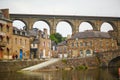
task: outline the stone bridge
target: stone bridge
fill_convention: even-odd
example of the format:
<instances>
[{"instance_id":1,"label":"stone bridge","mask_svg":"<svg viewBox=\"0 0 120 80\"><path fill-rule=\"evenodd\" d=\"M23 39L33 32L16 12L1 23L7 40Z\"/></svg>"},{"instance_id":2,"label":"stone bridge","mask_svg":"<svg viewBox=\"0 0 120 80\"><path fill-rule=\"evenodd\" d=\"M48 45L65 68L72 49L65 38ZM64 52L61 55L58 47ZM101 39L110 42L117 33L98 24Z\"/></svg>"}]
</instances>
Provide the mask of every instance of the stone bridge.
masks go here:
<instances>
[{"instance_id":1,"label":"stone bridge","mask_svg":"<svg viewBox=\"0 0 120 80\"><path fill-rule=\"evenodd\" d=\"M36 21L43 21L47 23L50 29L50 34L56 33L56 29L57 25L60 21L64 21L70 24L72 31L73 34L79 32L79 27L82 22L87 22L92 25L93 29L93 30L100 31L101 25L105 22L109 23L113 28L115 30L111 33L114 38L117 39L119 45L120 43L120 18L118 17L106 17L90 16L77 16L73 15L75 16L71 15L45 15L29 14L10 14L11 21L12 20L19 20L25 23L26 27L26 30L32 29L33 25Z\"/></svg>"},{"instance_id":2,"label":"stone bridge","mask_svg":"<svg viewBox=\"0 0 120 80\"><path fill-rule=\"evenodd\" d=\"M109 51L101 53L96 53L97 58L99 59L100 65L102 67L120 67L120 50L115 50L117 51Z\"/></svg>"}]
</instances>

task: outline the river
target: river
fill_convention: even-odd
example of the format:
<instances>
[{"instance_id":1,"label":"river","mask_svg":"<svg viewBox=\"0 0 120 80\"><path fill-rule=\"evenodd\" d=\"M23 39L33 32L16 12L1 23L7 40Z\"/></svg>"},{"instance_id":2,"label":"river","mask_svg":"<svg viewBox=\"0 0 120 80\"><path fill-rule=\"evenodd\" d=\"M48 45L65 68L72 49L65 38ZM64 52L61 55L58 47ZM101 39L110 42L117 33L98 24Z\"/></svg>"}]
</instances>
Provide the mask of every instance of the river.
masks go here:
<instances>
[{"instance_id":1,"label":"river","mask_svg":"<svg viewBox=\"0 0 120 80\"><path fill-rule=\"evenodd\" d=\"M85 70L81 70L77 71L77 70L66 71L62 70L60 71L56 71L40 72L27 72L23 73L19 72L16 72L12 73L14 72L8 73L0 73L0 80L120 80L119 78L117 69L111 68L113 69L99 69Z\"/></svg>"}]
</instances>

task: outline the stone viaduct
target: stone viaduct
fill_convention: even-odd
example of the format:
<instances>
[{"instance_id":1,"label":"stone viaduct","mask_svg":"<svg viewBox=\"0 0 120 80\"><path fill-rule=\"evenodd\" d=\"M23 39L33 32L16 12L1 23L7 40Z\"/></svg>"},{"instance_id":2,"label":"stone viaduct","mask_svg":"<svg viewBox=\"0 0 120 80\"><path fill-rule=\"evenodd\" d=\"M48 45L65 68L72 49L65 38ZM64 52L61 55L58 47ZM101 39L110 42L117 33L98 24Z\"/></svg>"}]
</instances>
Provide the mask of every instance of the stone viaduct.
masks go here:
<instances>
[{"instance_id":1,"label":"stone viaduct","mask_svg":"<svg viewBox=\"0 0 120 80\"><path fill-rule=\"evenodd\" d=\"M50 29L50 34L52 34L56 32L56 29L57 25L60 21L64 21L69 23L71 26L72 30L72 34L79 32L79 25L83 22L87 22L91 24L93 28L93 30L95 30L100 31L101 25L105 22L106 22L112 25L112 26L114 30L112 32L112 37L113 35L115 39L117 39L119 45L120 43L120 18L118 17L105 17L89 16L75 16L71 15L73 16L69 15L43 15L27 14L10 14L11 21L12 20L20 20L24 22L26 26L26 30L32 29L33 25L36 21L44 21L49 25Z\"/></svg>"}]
</instances>

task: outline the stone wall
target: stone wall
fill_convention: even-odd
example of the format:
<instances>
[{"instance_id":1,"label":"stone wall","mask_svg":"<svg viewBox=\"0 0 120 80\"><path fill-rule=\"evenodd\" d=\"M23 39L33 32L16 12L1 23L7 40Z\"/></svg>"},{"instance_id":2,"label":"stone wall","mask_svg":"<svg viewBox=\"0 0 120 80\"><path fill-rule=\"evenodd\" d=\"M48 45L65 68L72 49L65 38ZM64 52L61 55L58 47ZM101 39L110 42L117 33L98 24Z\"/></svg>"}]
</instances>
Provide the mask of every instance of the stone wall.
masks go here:
<instances>
[{"instance_id":1,"label":"stone wall","mask_svg":"<svg viewBox=\"0 0 120 80\"><path fill-rule=\"evenodd\" d=\"M30 66L32 66L39 63L44 62L39 60L37 61L38 60L34 61L35 60L31 61L33 60L29 61L1 61L0 64L0 72L12 72L17 71L23 68Z\"/></svg>"},{"instance_id":2,"label":"stone wall","mask_svg":"<svg viewBox=\"0 0 120 80\"><path fill-rule=\"evenodd\" d=\"M99 67L99 63L96 57L88 57L86 58L77 58L67 59L63 59L60 61L56 63L55 63L43 68L44 69L36 70L39 71L48 71L52 70L65 69L74 69L81 66L86 66L89 70L91 68L95 68Z\"/></svg>"}]
</instances>

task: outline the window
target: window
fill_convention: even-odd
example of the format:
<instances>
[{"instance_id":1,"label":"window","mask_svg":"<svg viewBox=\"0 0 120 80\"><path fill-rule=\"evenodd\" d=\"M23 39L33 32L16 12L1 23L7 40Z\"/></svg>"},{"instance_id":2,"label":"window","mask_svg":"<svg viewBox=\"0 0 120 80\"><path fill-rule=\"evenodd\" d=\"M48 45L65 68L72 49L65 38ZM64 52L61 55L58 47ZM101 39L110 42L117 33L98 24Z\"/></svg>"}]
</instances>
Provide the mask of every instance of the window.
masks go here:
<instances>
[{"instance_id":1,"label":"window","mask_svg":"<svg viewBox=\"0 0 120 80\"><path fill-rule=\"evenodd\" d=\"M116 44L112 43L112 47L116 46L114 45Z\"/></svg>"},{"instance_id":2,"label":"window","mask_svg":"<svg viewBox=\"0 0 120 80\"><path fill-rule=\"evenodd\" d=\"M27 42L25 39L25 44L26 46L26 42Z\"/></svg>"},{"instance_id":3,"label":"window","mask_svg":"<svg viewBox=\"0 0 120 80\"><path fill-rule=\"evenodd\" d=\"M20 39L20 43L22 46L22 39Z\"/></svg>"},{"instance_id":4,"label":"window","mask_svg":"<svg viewBox=\"0 0 120 80\"><path fill-rule=\"evenodd\" d=\"M83 54L83 52L84 51L80 50L80 54Z\"/></svg>"},{"instance_id":5,"label":"window","mask_svg":"<svg viewBox=\"0 0 120 80\"><path fill-rule=\"evenodd\" d=\"M80 46L83 46L83 44L84 43L80 42Z\"/></svg>"},{"instance_id":6,"label":"window","mask_svg":"<svg viewBox=\"0 0 120 80\"><path fill-rule=\"evenodd\" d=\"M7 24L7 32L9 32L9 26Z\"/></svg>"},{"instance_id":7,"label":"window","mask_svg":"<svg viewBox=\"0 0 120 80\"><path fill-rule=\"evenodd\" d=\"M76 47L78 47L78 42L76 42Z\"/></svg>"},{"instance_id":8,"label":"window","mask_svg":"<svg viewBox=\"0 0 120 80\"><path fill-rule=\"evenodd\" d=\"M3 31L3 26L0 22L0 31Z\"/></svg>"},{"instance_id":9,"label":"window","mask_svg":"<svg viewBox=\"0 0 120 80\"><path fill-rule=\"evenodd\" d=\"M15 44L17 44L17 38L15 38Z\"/></svg>"},{"instance_id":10,"label":"window","mask_svg":"<svg viewBox=\"0 0 120 80\"><path fill-rule=\"evenodd\" d=\"M86 42L84 42L84 46L87 46L88 43Z\"/></svg>"},{"instance_id":11,"label":"window","mask_svg":"<svg viewBox=\"0 0 120 80\"><path fill-rule=\"evenodd\" d=\"M107 40L106 42L106 46L109 46L109 42Z\"/></svg>"},{"instance_id":12,"label":"window","mask_svg":"<svg viewBox=\"0 0 120 80\"><path fill-rule=\"evenodd\" d=\"M33 43L33 47L35 47L35 43Z\"/></svg>"},{"instance_id":13,"label":"window","mask_svg":"<svg viewBox=\"0 0 120 80\"><path fill-rule=\"evenodd\" d=\"M91 54L91 51L90 50L86 50L86 54Z\"/></svg>"},{"instance_id":14,"label":"window","mask_svg":"<svg viewBox=\"0 0 120 80\"><path fill-rule=\"evenodd\" d=\"M4 37L0 36L0 40L2 43L3 39L3 38Z\"/></svg>"},{"instance_id":15,"label":"window","mask_svg":"<svg viewBox=\"0 0 120 80\"><path fill-rule=\"evenodd\" d=\"M74 47L74 43L72 43L72 47Z\"/></svg>"},{"instance_id":16,"label":"window","mask_svg":"<svg viewBox=\"0 0 120 80\"><path fill-rule=\"evenodd\" d=\"M65 53L67 49L66 48L65 46L64 49Z\"/></svg>"},{"instance_id":17,"label":"window","mask_svg":"<svg viewBox=\"0 0 120 80\"><path fill-rule=\"evenodd\" d=\"M92 46L92 42L91 40L88 44L88 46Z\"/></svg>"},{"instance_id":18,"label":"window","mask_svg":"<svg viewBox=\"0 0 120 80\"><path fill-rule=\"evenodd\" d=\"M102 41L100 39L100 47L102 47Z\"/></svg>"},{"instance_id":19,"label":"window","mask_svg":"<svg viewBox=\"0 0 120 80\"><path fill-rule=\"evenodd\" d=\"M7 37L7 42L9 45L9 37Z\"/></svg>"},{"instance_id":20,"label":"window","mask_svg":"<svg viewBox=\"0 0 120 80\"><path fill-rule=\"evenodd\" d=\"M46 45L46 43L44 41L43 44L44 48Z\"/></svg>"}]
</instances>

